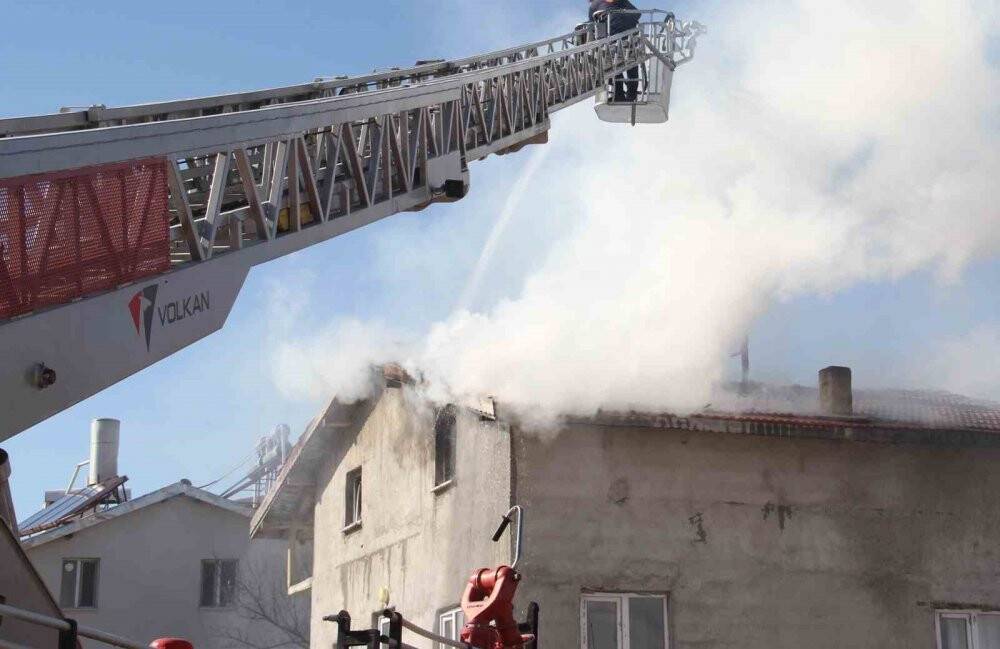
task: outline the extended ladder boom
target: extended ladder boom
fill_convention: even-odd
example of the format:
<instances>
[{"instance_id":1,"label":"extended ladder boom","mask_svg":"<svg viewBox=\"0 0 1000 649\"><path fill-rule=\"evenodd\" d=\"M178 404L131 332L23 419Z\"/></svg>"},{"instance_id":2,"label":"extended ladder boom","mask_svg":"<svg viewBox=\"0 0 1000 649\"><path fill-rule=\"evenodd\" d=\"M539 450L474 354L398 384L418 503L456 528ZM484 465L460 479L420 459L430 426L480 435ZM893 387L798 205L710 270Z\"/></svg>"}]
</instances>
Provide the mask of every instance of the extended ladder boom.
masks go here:
<instances>
[{"instance_id":1,"label":"extended ladder boom","mask_svg":"<svg viewBox=\"0 0 1000 649\"><path fill-rule=\"evenodd\" d=\"M251 267L339 235L398 212L462 198L468 189L468 162L547 141L550 113L596 95L612 77L656 55L688 59L696 30L660 12L648 12L649 19L630 32L602 38L592 23L558 38L463 60L430 62L411 68L261 91L118 108L97 107L51 115L0 120L0 413L1 441L221 328Z\"/></svg>"}]
</instances>

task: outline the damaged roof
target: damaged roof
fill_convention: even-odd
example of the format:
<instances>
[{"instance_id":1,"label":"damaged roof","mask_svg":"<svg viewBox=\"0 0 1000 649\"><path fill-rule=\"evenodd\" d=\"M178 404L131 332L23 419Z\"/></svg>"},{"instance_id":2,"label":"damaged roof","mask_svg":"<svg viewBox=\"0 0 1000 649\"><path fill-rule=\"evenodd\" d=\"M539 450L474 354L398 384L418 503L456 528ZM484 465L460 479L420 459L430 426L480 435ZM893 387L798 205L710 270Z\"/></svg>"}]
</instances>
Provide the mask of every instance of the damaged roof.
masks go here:
<instances>
[{"instance_id":1,"label":"damaged roof","mask_svg":"<svg viewBox=\"0 0 1000 649\"><path fill-rule=\"evenodd\" d=\"M823 415L819 409L819 389L800 386L776 386L755 384L744 395L732 390L719 392L717 399L698 412L685 416L669 413L598 411L593 417L568 417L568 421L574 423L680 429L770 436L811 437L894 443L923 443L948 445L1000 446L1000 404L972 399L947 392L885 389L856 389L853 393L853 415Z\"/></svg>"},{"instance_id":2,"label":"damaged roof","mask_svg":"<svg viewBox=\"0 0 1000 649\"><path fill-rule=\"evenodd\" d=\"M415 384L414 379L398 365L390 364L375 368L373 397L345 404L336 398L331 399L320 414L308 426L293 448L271 487L252 517L250 529L251 538L282 538L297 519L302 519L306 525L311 521L311 515L305 515L313 503L317 486L316 477L318 470L340 436L360 429L377 402L382 390ZM482 397L460 405L484 419L496 420L495 404L491 397Z\"/></svg>"},{"instance_id":3,"label":"damaged roof","mask_svg":"<svg viewBox=\"0 0 1000 649\"><path fill-rule=\"evenodd\" d=\"M753 383L743 387L731 385L719 390L712 401L700 411L683 417L669 412L599 410L593 415L569 415L561 420L566 424L669 429L763 436L800 437L890 443L913 443L952 446L1000 446L1000 404L976 400L946 392L907 390L853 390L853 415L822 415L818 388ZM318 469L339 435L361 427L379 397L377 393L368 399L346 405L333 398L300 438L251 521L251 537L283 537L297 519L307 526L312 517L307 514L314 501ZM414 383L413 379L396 365L383 366L379 390ZM498 419L494 402L490 397L459 404L486 419Z\"/></svg>"},{"instance_id":4,"label":"damaged roof","mask_svg":"<svg viewBox=\"0 0 1000 649\"><path fill-rule=\"evenodd\" d=\"M853 389L853 409L856 417L933 427L994 431L1000 432L1000 404L940 391L889 389ZM704 408L709 411L723 411L733 413L781 413L806 417L820 414L820 397L818 388L798 385L785 386L755 383L741 393L736 386L728 386L717 393L714 400Z\"/></svg>"}]
</instances>

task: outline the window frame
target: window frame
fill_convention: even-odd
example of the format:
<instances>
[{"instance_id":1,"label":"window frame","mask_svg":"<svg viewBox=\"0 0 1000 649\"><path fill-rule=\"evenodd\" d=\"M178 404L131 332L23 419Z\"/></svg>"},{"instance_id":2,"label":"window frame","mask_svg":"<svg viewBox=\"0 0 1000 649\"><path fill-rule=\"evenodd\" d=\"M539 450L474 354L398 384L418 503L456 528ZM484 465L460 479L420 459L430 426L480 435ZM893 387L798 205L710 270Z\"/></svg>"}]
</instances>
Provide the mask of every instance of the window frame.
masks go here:
<instances>
[{"instance_id":1,"label":"window frame","mask_svg":"<svg viewBox=\"0 0 1000 649\"><path fill-rule=\"evenodd\" d=\"M223 559L213 558L201 560L200 564L201 568L198 594L199 608L209 610L223 610L232 609L236 606L239 559ZM233 587L230 601L222 603L223 587L223 564L232 563L233 569ZM204 567L207 563L214 565L212 583L212 603L206 605L203 600L205 572Z\"/></svg>"},{"instance_id":2,"label":"window frame","mask_svg":"<svg viewBox=\"0 0 1000 649\"><path fill-rule=\"evenodd\" d=\"M348 533L361 527L362 523L363 493L363 476L362 465L350 470L345 476L345 496L344 523L343 532Z\"/></svg>"},{"instance_id":3,"label":"window frame","mask_svg":"<svg viewBox=\"0 0 1000 649\"><path fill-rule=\"evenodd\" d=\"M61 608L76 610L96 610L99 606L100 568L101 563L100 558L88 557L69 557L61 559L60 568L61 575L59 604ZM90 563L94 565L93 604L89 606L82 606L80 602L82 587L82 567L84 563ZM71 605L64 605L62 599L63 584L67 576L66 565L71 562L75 564L74 575L73 601Z\"/></svg>"},{"instance_id":4,"label":"window frame","mask_svg":"<svg viewBox=\"0 0 1000 649\"><path fill-rule=\"evenodd\" d=\"M445 617L450 617L453 625L455 637L451 640L460 641L461 631L465 624L465 616L464 611L459 603L439 609L436 614L435 623L436 632L443 637L449 637L444 634L443 626ZM439 649L444 649L444 645L435 642L435 646ZM461 617L461 624L459 624L459 617Z\"/></svg>"},{"instance_id":5,"label":"window frame","mask_svg":"<svg viewBox=\"0 0 1000 649\"><path fill-rule=\"evenodd\" d=\"M978 617L1000 617L1000 610L974 609L935 609L935 645L937 649L943 649L941 629L941 620L946 618L955 619L962 619L966 621L967 641L967 649L979 649Z\"/></svg>"},{"instance_id":6,"label":"window frame","mask_svg":"<svg viewBox=\"0 0 1000 649\"><path fill-rule=\"evenodd\" d=\"M588 591L581 594L580 607L580 646L584 649L588 649L587 618L587 602L612 602L616 604L617 610L617 625L618 649L630 649L629 600L633 598L653 598L662 600L663 611L664 643L664 649L670 649L669 592L633 591Z\"/></svg>"},{"instance_id":7,"label":"window frame","mask_svg":"<svg viewBox=\"0 0 1000 649\"><path fill-rule=\"evenodd\" d=\"M457 442L458 414L457 409L452 403L439 410L435 418L434 429L434 486L432 491L436 493L443 491L454 482L457 468ZM446 462L441 462L443 455L440 451L442 437L447 437L448 443ZM446 430L441 426L448 421Z\"/></svg>"}]
</instances>

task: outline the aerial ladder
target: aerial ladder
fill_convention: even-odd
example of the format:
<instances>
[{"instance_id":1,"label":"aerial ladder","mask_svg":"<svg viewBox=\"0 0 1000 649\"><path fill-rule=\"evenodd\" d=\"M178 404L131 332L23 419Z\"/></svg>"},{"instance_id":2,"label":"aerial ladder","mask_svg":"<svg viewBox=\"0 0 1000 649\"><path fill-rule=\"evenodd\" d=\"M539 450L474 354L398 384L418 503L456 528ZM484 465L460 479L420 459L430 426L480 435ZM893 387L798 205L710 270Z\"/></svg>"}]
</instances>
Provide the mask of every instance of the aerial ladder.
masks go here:
<instances>
[{"instance_id":1,"label":"aerial ladder","mask_svg":"<svg viewBox=\"0 0 1000 649\"><path fill-rule=\"evenodd\" d=\"M608 36L607 20L587 23L557 38L459 60L438 60L353 78L320 78L305 84L250 92L122 107L97 107L0 121L0 442L222 328L251 267L322 242L400 212L421 210L434 203L458 201L468 193L470 163L546 142L552 113L596 96L598 116L607 121L633 123L666 120L672 71L693 56L696 39L704 28L661 11L644 11L636 29ZM644 71L636 101L617 104L609 92L615 77L636 66Z\"/></svg>"},{"instance_id":2,"label":"aerial ladder","mask_svg":"<svg viewBox=\"0 0 1000 649\"><path fill-rule=\"evenodd\" d=\"M655 9L644 12L636 29L609 35L609 14L556 38L460 60L437 60L357 77L319 78L310 83L257 91L122 107L103 107L0 120L0 442L222 328L251 267L317 244L389 216L463 198L469 189L469 163L546 142L552 113L596 96L597 117L608 122L637 124L667 121L673 70L691 59L703 26ZM0 564L25 569L0 571L0 646L48 646L55 632L60 646L74 646L79 635L128 649L141 649L146 643L118 637L65 619L49 596L44 607L31 598L48 596L17 543L17 526L6 483L10 467L0 453ZM537 607L515 628L510 608L518 575L513 564L474 572L462 601L470 620L460 642L446 641L446 647L537 647ZM635 101L615 101L615 79L637 66L641 71ZM351 632L346 617L338 618L346 646L387 642L373 631ZM443 641L389 611L397 647L402 628ZM154 644L163 649L191 646L169 638Z\"/></svg>"}]
</instances>

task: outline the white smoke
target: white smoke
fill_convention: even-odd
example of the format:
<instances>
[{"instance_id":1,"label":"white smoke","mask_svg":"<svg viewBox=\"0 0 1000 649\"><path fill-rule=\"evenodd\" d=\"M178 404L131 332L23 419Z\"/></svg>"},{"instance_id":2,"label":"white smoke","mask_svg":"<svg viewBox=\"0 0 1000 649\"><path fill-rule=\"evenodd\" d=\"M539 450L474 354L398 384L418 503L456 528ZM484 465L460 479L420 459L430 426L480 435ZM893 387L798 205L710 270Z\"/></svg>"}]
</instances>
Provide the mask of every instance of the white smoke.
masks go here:
<instances>
[{"instance_id":1,"label":"white smoke","mask_svg":"<svg viewBox=\"0 0 1000 649\"><path fill-rule=\"evenodd\" d=\"M514 295L475 313L461 308L403 346L388 328L336 323L316 336L280 347L277 382L288 386L290 367L301 377L301 359L314 359L307 385L348 391L365 363L400 359L452 394L488 394L547 413L589 413L600 407L690 410L704 406L728 359L757 316L777 301L811 293L834 292L857 282L896 279L923 268L934 268L944 281L955 281L968 261L1000 251L997 180L1000 176L1000 75L986 54L997 27L996 6L971 0L819 3L800 1L723 4L713 16L692 16L710 23L710 34L701 40L697 58L675 75L671 122L661 127L602 126L588 109L554 116L553 146L561 153L538 164L544 182L525 182L522 203L542 211L555 204L575 206L580 215L570 231L552 241L547 257ZM518 255L516 242L504 248L503 255ZM434 242L409 241L406 245L425 248ZM462 204L447 208L460 218Z\"/></svg>"},{"instance_id":2,"label":"white smoke","mask_svg":"<svg viewBox=\"0 0 1000 649\"><path fill-rule=\"evenodd\" d=\"M913 368L913 374L956 393L993 401L998 401L997 389L1000 384L1000 367L995 360L1000 352L1000 324L994 322L980 324L964 334L948 338L931 347L926 357L922 357L920 365Z\"/></svg>"}]
</instances>

